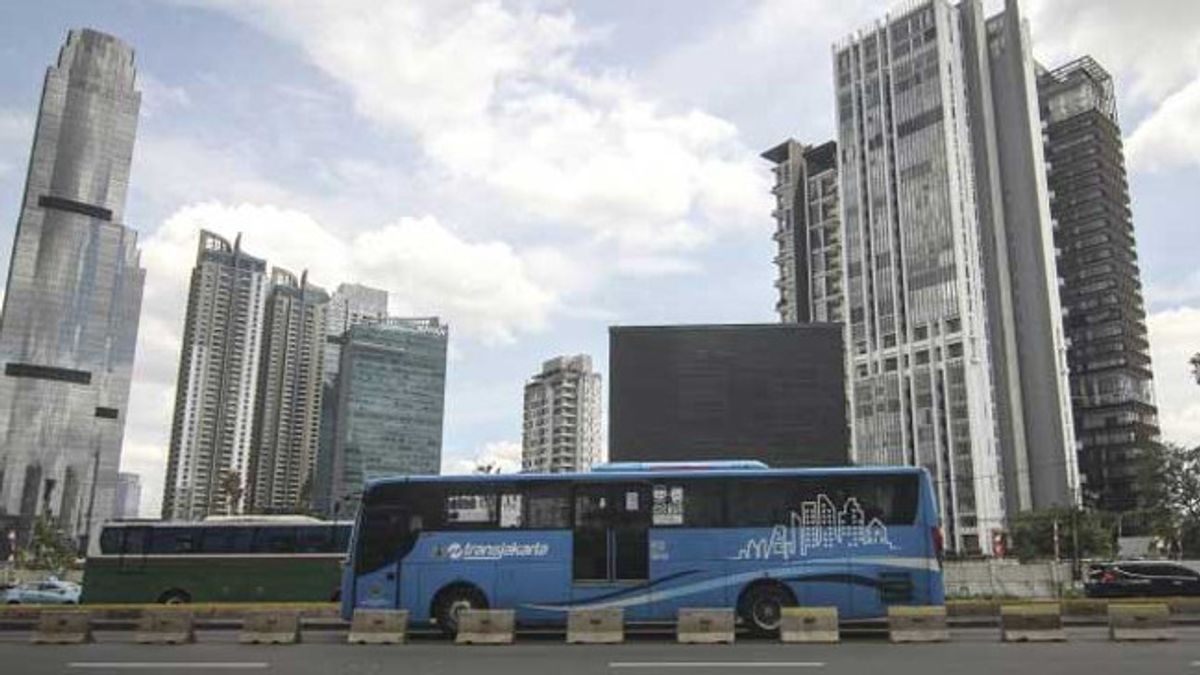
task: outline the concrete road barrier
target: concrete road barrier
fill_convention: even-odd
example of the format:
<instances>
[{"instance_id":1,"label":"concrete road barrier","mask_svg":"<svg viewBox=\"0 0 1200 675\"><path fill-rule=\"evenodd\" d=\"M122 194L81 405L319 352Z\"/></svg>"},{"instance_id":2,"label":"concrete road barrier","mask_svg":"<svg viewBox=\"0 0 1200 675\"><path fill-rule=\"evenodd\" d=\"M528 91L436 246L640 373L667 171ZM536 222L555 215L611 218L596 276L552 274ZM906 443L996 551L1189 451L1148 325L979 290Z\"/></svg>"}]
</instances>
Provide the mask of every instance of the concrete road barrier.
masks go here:
<instances>
[{"instance_id":1,"label":"concrete road barrier","mask_svg":"<svg viewBox=\"0 0 1200 675\"><path fill-rule=\"evenodd\" d=\"M888 615L889 640L893 643L915 643L944 642L949 640L946 610L945 606L888 606Z\"/></svg>"},{"instance_id":2,"label":"concrete road barrier","mask_svg":"<svg viewBox=\"0 0 1200 675\"><path fill-rule=\"evenodd\" d=\"M840 641L838 607L784 607L782 613L780 632L781 641L787 643L836 643Z\"/></svg>"},{"instance_id":3,"label":"concrete road barrier","mask_svg":"<svg viewBox=\"0 0 1200 675\"><path fill-rule=\"evenodd\" d=\"M1003 605L1000 609L1002 642L1066 641L1066 635L1063 628L1060 605L1056 603L1047 604Z\"/></svg>"},{"instance_id":4,"label":"concrete road barrier","mask_svg":"<svg viewBox=\"0 0 1200 675\"><path fill-rule=\"evenodd\" d=\"M347 642L354 644L401 644L405 643L408 618L408 612L404 610L374 609L355 609L353 615Z\"/></svg>"},{"instance_id":5,"label":"concrete road barrier","mask_svg":"<svg viewBox=\"0 0 1200 675\"><path fill-rule=\"evenodd\" d=\"M1115 641L1168 641L1176 639L1170 624L1170 609L1166 603L1145 603L1143 604L1110 604L1108 608L1109 630L1110 638Z\"/></svg>"},{"instance_id":6,"label":"concrete road barrier","mask_svg":"<svg viewBox=\"0 0 1200 675\"><path fill-rule=\"evenodd\" d=\"M135 638L135 642L143 644L185 644L195 642L194 621L194 616L190 611L158 609L145 611L139 620Z\"/></svg>"},{"instance_id":7,"label":"concrete road barrier","mask_svg":"<svg viewBox=\"0 0 1200 675\"><path fill-rule=\"evenodd\" d=\"M682 608L678 610L677 625L677 642L692 644L735 643L735 615L733 609L723 609Z\"/></svg>"},{"instance_id":8,"label":"concrete road barrier","mask_svg":"<svg viewBox=\"0 0 1200 675\"><path fill-rule=\"evenodd\" d=\"M290 611L254 611L246 614L243 620L243 627L237 642L244 644L291 644L300 642L300 617L298 612Z\"/></svg>"},{"instance_id":9,"label":"concrete road barrier","mask_svg":"<svg viewBox=\"0 0 1200 675\"><path fill-rule=\"evenodd\" d=\"M617 608L589 609L571 609L568 615L566 639L568 643L603 644L622 643L624 639L623 609Z\"/></svg>"},{"instance_id":10,"label":"concrete road barrier","mask_svg":"<svg viewBox=\"0 0 1200 675\"><path fill-rule=\"evenodd\" d=\"M458 631L456 637L456 644L510 644L514 641L515 615L514 610L479 610L469 609L461 612L458 616Z\"/></svg>"},{"instance_id":11,"label":"concrete road barrier","mask_svg":"<svg viewBox=\"0 0 1200 675\"><path fill-rule=\"evenodd\" d=\"M78 644L94 642L91 630L91 613L86 610L55 610L43 611L38 617L38 621L31 640L34 644Z\"/></svg>"}]
</instances>

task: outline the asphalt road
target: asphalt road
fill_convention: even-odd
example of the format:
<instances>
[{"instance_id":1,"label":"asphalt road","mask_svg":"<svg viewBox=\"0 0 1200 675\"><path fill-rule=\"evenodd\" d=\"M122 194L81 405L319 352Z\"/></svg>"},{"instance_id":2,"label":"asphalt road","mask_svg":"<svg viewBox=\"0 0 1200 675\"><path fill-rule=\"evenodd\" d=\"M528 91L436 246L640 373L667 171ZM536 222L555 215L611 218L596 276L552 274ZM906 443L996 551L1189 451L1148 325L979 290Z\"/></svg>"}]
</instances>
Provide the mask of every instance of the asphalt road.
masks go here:
<instances>
[{"instance_id":1,"label":"asphalt road","mask_svg":"<svg viewBox=\"0 0 1200 675\"><path fill-rule=\"evenodd\" d=\"M756 674L783 673L897 675L1080 674L1084 675L1182 673L1200 674L1200 628L1177 628L1178 641L1147 644L1110 643L1102 628L1069 628L1069 642L1060 644L1001 644L995 629L955 630L950 643L927 645L892 645L883 641L858 639L835 645L786 645L763 641L711 646L678 645L666 640L640 640L620 645L568 645L552 640L526 640L510 646L458 646L445 641L420 641L398 646L349 646L342 631L305 632L303 644L286 646L237 646L235 631L205 631L198 644L176 647L132 645L132 632L98 632L96 644L80 646L38 646L27 644L28 634L13 632L0 634L0 673L11 674L248 673L344 675L524 675L565 673L569 675Z\"/></svg>"}]
</instances>

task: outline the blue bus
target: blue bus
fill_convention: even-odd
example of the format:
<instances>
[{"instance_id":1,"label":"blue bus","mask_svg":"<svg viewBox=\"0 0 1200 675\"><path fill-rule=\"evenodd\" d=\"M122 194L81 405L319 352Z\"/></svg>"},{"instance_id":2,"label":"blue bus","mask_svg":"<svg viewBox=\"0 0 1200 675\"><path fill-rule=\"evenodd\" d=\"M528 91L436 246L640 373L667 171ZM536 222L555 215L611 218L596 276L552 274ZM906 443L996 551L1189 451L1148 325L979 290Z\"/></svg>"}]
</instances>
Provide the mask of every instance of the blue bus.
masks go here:
<instances>
[{"instance_id":1,"label":"blue bus","mask_svg":"<svg viewBox=\"0 0 1200 675\"><path fill-rule=\"evenodd\" d=\"M414 624L432 623L453 635L459 611L470 608L513 608L521 625L564 624L569 609L620 607L629 622L672 621L681 607L734 607L742 623L758 633L777 632L784 606L836 606L843 620L884 617L888 605L943 605L942 536L930 480L924 469L906 467L769 469L760 463L604 464L590 473L398 477L374 481L366 487L353 534L342 590L342 614L349 620L355 608L405 608Z\"/></svg>"}]
</instances>

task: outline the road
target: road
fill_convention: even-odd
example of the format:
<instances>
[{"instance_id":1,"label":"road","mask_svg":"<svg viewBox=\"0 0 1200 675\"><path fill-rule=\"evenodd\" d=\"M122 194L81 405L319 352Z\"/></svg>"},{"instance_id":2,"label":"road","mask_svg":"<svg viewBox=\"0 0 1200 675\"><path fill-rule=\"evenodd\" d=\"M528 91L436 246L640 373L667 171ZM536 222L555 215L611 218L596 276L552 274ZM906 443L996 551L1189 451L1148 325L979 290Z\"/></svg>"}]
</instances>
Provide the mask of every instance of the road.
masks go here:
<instances>
[{"instance_id":1,"label":"road","mask_svg":"<svg viewBox=\"0 0 1200 675\"><path fill-rule=\"evenodd\" d=\"M753 674L783 673L897 675L1081 674L1085 675L1183 673L1200 673L1200 628L1177 628L1178 642L1144 644L1110 643L1102 628L1069 628L1070 641L1062 644L1001 644L994 629L954 630L951 643L927 645L892 645L880 640L854 639L835 645L786 645L763 641L744 641L734 645L678 645L666 640L639 640L621 645L568 645L552 640L520 640L512 646L458 646L446 641L423 640L396 646L349 646L344 631L305 632L303 644L284 646L237 646L235 631L204 631L198 644L177 647L132 645L132 632L100 632L96 644L81 646L38 646L27 644L28 634L9 632L0 634L0 671L17 675L61 674L196 673L272 673L328 675L459 675L525 675L566 673L570 675Z\"/></svg>"}]
</instances>

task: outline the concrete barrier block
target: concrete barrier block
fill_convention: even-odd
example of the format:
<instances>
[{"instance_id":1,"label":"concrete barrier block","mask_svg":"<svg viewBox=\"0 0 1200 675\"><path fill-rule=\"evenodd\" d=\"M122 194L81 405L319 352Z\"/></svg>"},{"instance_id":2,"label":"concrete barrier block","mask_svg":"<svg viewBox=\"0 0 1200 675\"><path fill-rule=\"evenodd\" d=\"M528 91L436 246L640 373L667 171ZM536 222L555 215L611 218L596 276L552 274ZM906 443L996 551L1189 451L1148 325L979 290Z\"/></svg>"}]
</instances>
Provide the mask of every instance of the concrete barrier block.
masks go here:
<instances>
[{"instance_id":1,"label":"concrete barrier block","mask_svg":"<svg viewBox=\"0 0 1200 675\"><path fill-rule=\"evenodd\" d=\"M787 643L836 643L840 641L838 607L784 607L782 613L780 629L781 641Z\"/></svg>"},{"instance_id":2,"label":"concrete barrier block","mask_svg":"<svg viewBox=\"0 0 1200 675\"><path fill-rule=\"evenodd\" d=\"M401 644L405 643L408 618L408 612L404 610L372 609L355 609L348 638L348 642L352 644Z\"/></svg>"},{"instance_id":3,"label":"concrete barrier block","mask_svg":"<svg viewBox=\"0 0 1200 675\"><path fill-rule=\"evenodd\" d=\"M1005 605L1001 607L1001 636L1003 642L1066 641L1066 635L1063 628L1060 605L1055 602L1045 604Z\"/></svg>"},{"instance_id":4,"label":"concrete barrier block","mask_svg":"<svg viewBox=\"0 0 1200 675\"><path fill-rule=\"evenodd\" d=\"M623 609L618 608L589 609L585 608L569 610L567 626L567 643L599 643L603 644L620 643L624 642Z\"/></svg>"},{"instance_id":5,"label":"concrete barrier block","mask_svg":"<svg viewBox=\"0 0 1200 675\"><path fill-rule=\"evenodd\" d=\"M889 639L891 643L913 643L944 642L949 640L946 608L942 606L888 606L888 617Z\"/></svg>"},{"instance_id":6,"label":"concrete barrier block","mask_svg":"<svg viewBox=\"0 0 1200 675\"><path fill-rule=\"evenodd\" d=\"M1170 624L1170 609L1166 603L1146 603L1144 604L1110 604L1108 608L1109 630L1110 638L1115 641L1168 641L1176 639Z\"/></svg>"},{"instance_id":7,"label":"concrete barrier block","mask_svg":"<svg viewBox=\"0 0 1200 675\"><path fill-rule=\"evenodd\" d=\"M456 637L456 644L510 644L514 641L515 615L513 610L472 610L463 610L458 616L458 631Z\"/></svg>"},{"instance_id":8,"label":"concrete barrier block","mask_svg":"<svg viewBox=\"0 0 1200 675\"><path fill-rule=\"evenodd\" d=\"M298 612L292 611L254 611L246 613L243 622L243 627L237 642L244 644L291 644L300 642L300 616Z\"/></svg>"},{"instance_id":9,"label":"concrete barrier block","mask_svg":"<svg viewBox=\"0 0 1200 675\"><path fill-rule=\"evenodd\" d=\"M31 641L36 644L80 644L93 642L90 620L91 616L88 610L49 610L40 612Z\"/></svg>"},{"instance_id":10,"label":"concrete barrier block","mask_svg":"<svg viewBox=\"0 0 1200 675\"><path fill-rule=\"evenodd\" d=\"M139 620L135 638L136 643L149 644L183 644L195 642L194 621L194 616L191 611L173 610L145 610Z\"/></svg>"},{"instance_id":11,"label":"concrete barrier block","mask_svg":"<svg viewBox=\"0 0 1200 675\"><path fill-rule=\"evenodd\" d=\"M732 644L735 640L735 615L733 609L680 608L678 612L677 625L677 639L679 643L701 644L724 643Z\"/></svg>"}]
</instances>

